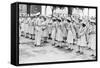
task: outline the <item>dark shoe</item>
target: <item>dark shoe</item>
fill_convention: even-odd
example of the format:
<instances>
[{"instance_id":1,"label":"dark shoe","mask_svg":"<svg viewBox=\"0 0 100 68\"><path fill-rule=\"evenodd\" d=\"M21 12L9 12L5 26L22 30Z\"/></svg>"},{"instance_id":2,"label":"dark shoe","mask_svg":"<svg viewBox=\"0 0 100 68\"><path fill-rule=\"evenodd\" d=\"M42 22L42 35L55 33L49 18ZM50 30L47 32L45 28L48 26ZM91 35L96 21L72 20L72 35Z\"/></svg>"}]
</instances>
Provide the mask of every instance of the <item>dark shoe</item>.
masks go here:
<instances>
[{"instance_id":1,"label":"dark shoe","mask_svg":"<svg viewBox=\"0 0 100 68\"><path fill-rule=\"evenodd\" d=\"M78 51L75 53L81 54L81 55L85 53L82 53L84 52Z\"/></svg>"}]
</instances>

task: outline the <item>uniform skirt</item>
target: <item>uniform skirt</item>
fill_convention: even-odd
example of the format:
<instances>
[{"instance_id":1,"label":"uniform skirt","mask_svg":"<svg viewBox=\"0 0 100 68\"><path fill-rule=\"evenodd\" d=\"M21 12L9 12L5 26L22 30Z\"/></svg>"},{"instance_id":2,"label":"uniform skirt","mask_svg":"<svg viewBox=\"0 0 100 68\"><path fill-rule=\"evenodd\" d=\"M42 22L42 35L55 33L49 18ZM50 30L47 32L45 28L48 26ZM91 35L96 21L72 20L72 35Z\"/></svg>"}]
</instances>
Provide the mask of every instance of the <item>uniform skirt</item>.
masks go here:
<instances>
[{"instance_id":1,"label":"uniform skirt","mask_svg":"<svg viewBox=\"0 0 100 68\"><path fill-rule=\"evenodd\" d=\"M68 34L67 41L69 43L73 43L73 34L71 30L68 30Z\"/></svg>"},{"instance_id":2,"label":"uniform skirt","mask_svg":"<svg viewBox=\"0 0 100 68\"><path fill-rule=\"evenodd\" d=\"M96 48L96 35L95 34L91 34L89 37L89 42L88 46L92 49L95 50Z\"/></svg>"},{"instance_id":3,"label":"uniform skirt","mask_svg":"<svg viewBox=\"0 0 100 68\"><path fill-rule=\"evenodd\" d=\"M60 28L57 28L56 39L58 41L63 41L63 34Z\"/></svg>"},{"instance_id":4,"label":"uniform skirt","mask_svg":"<svg viewBox=\"0 0 100 68\"><path fill-rule=\"evenodd\" d=\"M84 35L82 36L78 39L78 40L77 44L81 46L87 46L86 40L86 36Z\"/></svg>"}]
</instances>

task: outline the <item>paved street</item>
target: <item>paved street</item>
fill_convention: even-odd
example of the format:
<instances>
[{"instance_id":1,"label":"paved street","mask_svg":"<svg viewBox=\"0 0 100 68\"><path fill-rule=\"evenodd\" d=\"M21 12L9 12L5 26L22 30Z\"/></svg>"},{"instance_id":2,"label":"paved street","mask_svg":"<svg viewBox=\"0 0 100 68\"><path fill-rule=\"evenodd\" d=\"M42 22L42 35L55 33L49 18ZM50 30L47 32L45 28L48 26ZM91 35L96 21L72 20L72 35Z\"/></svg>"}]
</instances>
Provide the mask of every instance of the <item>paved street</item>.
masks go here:
<instances>
[{"instance_id":1,"label":"paved street","mask_svg":"<svg viewBox=\"0 0 100 68\"><path fill-rule=\"evenodd\" d=\"M19 55L20 59L19 57L19 63L34 63L43 62L47 62L62 61L67 61L82 60L91 60L95 59L95 56L90 56L93 54L95 54L95 51L87 49L88 48L80 48L83 50L84 54L82 54L76 53L76 52L78 48L78 46L76 45L67 45L73 48L73 50L70 50L66 47L62 48L53 46L52 47L50 43L43 44L43 46L41 47L36 47L34 46L34 42L31 40L30 40L22 38L24 41L21 40L21 42L24 42L20 44L19 47ZM28 42L25 42L24 44L25 39L27 41L28 40Z\"/></svg>"}]
</instances>

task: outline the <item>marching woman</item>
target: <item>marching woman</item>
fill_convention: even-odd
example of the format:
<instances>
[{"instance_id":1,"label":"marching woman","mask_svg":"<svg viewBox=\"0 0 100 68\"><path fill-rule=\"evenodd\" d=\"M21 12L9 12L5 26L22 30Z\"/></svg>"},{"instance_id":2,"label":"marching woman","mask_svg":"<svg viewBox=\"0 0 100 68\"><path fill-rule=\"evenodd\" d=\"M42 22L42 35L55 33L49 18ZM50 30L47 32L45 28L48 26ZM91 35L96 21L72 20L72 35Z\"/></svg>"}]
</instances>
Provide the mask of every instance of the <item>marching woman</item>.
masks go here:
<instances>
[{"instance_id":1,"label":"marching woman","mask_svg":"<svg viewBox=\"0 0 100 68\"><path fill-rule=\"evenodd\" d=\"M33 29L33 25L31 24L33 24L31 16L28 21L29 22L28 26L29 26L28 30L29 28L28 32L29 30L29 38L32 39Z\"/></svg>"},{"instance_id":2,"label":"marching woman","mask_svg":"<svg viewBox=\"0 0 100 68\"><path fill-rule=\"evenodd\" d=\"M73 42L74 45L77 45L78 36L78 32L79 30L80 24L75 22L74 20L73 22L73 33L74 37Z\"/></svg>"},{"instance_id":3,"label":"marching woman","mask_svg":"<svg viewBox=\"0 0 100 68\"><path fill-rule=\"evenodd\" d=\"M88 44L89 50L90 48L93 52L90 53L90 56L94 58L96 57L96 27L95 22L90 22L89 28L89 32L88 35L89 33Z\"/></svg>"},{"instance_id":4,"label":"marching woman","mask_svg":"<svg viewBox=\"0 0 100 68\"><path fill-rule=\"evenodd\" d=\"M26 39L27 37L28 39L29 29L28 30L29 26L28 23L29 25L28 18L29 17L25 17L23 27Z\"/></svg>"},{"instance_id":5,"label":"marching woman","mask_svg":"<svg viewBox=\"0 0 100 68\"><path fill-rule=\"evenodd\" d=\"M30 38L30 27L31 19L28 15L25 25L26 26L25 30L26 34L26 38Z\"/></svg>"},{"instance_id":6,"label":"marching woman","mask_svg":"<svg viewBox=\"0 0 100 68\"><path fill-rule=\"evenodd\" d=\"M86 35L87 28L86 23L86 21L82 21L81 25L80 26L79 33L78 31L78 36L79 36L77 44L79 45L79 51L76 52L82 54L83 54L83 51L81 47L86 47L87 46Z\"/></svg>"},{"instance_id":7,"label":"marching woman","mask_svg":"<svg viewBox=\"0 0 100 68\"><path fill-rule=\"evenodd\" d=\"M56 39L58 42L62 42L63 40L63 35L61 27L62 23L58 21L57 24L57 28Z\"/></svg>"},{"instance_id":8,"label":"marching woman","mask_svg":"<svg viewBox=\"0 0 100 68\"><path fill-rule=\"evenodd\" d=\"M74 25L75 24L72 20L71 29L73 37L73 46L75 44L76 40L76 33Z\"/></svg>"},{"instance_id":9,"label":"marching woman","mask_svg":"<svg viewBox=\"0 0 100 68\"><path fill-rule=\"evenodd\" d=\"M30 28L30 32L31 38L33 41L35 38L35 23L37 18L35 17L33 18L31 18Z\"/></svg>"},{"instance_id":10,"label":"marching woman","mask_svg":"<svg viewBox=\"0 0 100 68\"><path fill-rule=\"evenodd\" d=\"M62 22L62 27L61 25L62 29L63 39L64 42L68 42L67 41L68 29L67 30L68 24L66 20L65 20L63 21Z\"/></svg>"},{"instance_id":11,"label":"marching woman","mask_svg":"<svg viewBox=\"0 0 100 68\"><path fill-rule=\"evenodd\" d=\"M56 40L58 44L55 46L62 46L63 36L63 34L61 30L61 24L59 22L57 25L57 31L56 36Z\"/></svg>"},{"instance_id":12,"label":"marching woman","mask_svg":"<svg viewBox=\"0 0 100 68\"><path fill-rule=\"evenodd\" d=\"M35 26L36 18L35 17L31 19L33 20L30 22L32 22L31 26L32 24L32 34L35 34Z\"/></svg>"},{"instance_id":13,"label":"marching woman","mask_svg":"<svg viewBox=\"0 0 100 68\"><path fill-rule=\"evenodd\" d=\"M89 42L88 47L94 50L96 49L96 24L95 26L94 22L91 22L89 26Z\"/></svg>"},{"instance_id":14,"label":"marching woman","mask_svg":"<svg viewBox=\"0 0 100 68\"><path fill-rule=\"evenodd\" d=\"M73 15L72 14L71 18L73 25L72 29L74 38L73 39L73 44L77 45L78 38L78 34L80 26L80 24L78 18L77 18Z\"/></svg>"},{"instance_id":15,"label":"marching woman","mask_svg":"<svg viewBox=\"0 0 100 68\"><path fill-rule=\"evenodd\" d=\"M55 44L56 32L57 31L56 28L56 20L54 18L52 25L52 30L51 34L52 42L53 46Z\"/></svg>"},{"instance_id":16,"label":"marching woman","mask_svg":"<svg viewBox=\"0 0 100 68\"><path fill-rule=\"evenodd\" d=\"M36 29L35 32L35 42L36 46L40 46L41 42L41 39L42 31L40 26L36 26L35 29Z\"/></svg>"},{"instance_id":17,"label":"marching woman","mask_svg":"<svg viewBox=\"0 0 100 68\"><path fill-rule=\"evenodd\" d=\"M72 31L72 24L73 23L69 22L68 27L68 32L67 41L69 44L73 44L73 41L74 37Z\"/></svg>"},{"instance_id":18,"label":"marching woman","mask_svg":"<svg viewBox=\"0 0 100 68\"><path fill-rule=\"evenodd\" d=\"M38 19L37 23L36 21L35 32L35 46L40 46L41 44L42 31L41 23L41 19Z\"/></svg>"},{"instance_id":19,"label":"marching woman","mask_svg":"<svg viewBox=\"0 0 100 68\"><path fill-rule=\"evenodd\" d=\"M19 36L24 36L24 29L23 28L25 23L24 22L24 18L23 17L19 17Z\"/></svg>"},{"instance_id":20,"label":"marching woman","mask_svg":"<svg viewBox=\"0 0 100 68\"><path fill-rule=\"evenodd\" d=\"M42 36L44 43L47 43L48 36L48 32L47 25L48 22L46 18L43 18L43 21L41 22L42 24L42 34L43 32Z\"/></svg>"}]
</instances>

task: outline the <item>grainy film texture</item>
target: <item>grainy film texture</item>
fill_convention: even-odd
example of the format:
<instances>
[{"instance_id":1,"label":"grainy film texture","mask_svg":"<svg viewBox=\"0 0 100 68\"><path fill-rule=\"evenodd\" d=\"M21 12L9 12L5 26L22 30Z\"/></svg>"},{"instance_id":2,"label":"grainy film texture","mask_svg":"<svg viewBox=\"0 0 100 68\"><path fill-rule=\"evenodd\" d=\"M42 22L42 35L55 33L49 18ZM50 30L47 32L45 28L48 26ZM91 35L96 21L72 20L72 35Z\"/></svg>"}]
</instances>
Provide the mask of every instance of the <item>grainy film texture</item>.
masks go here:
<instances>
[{"instance_id":1,"label":"grainy film texture","mask_svg":"<svg viewBox=\"0 0 100 68\"><path fill-rule=\"evenodd\" d=\"M72 7L54 6L36 5L23 4L19 4L19 62L20 64L29 63L35 63L50 62L54 62L69 61L86 60L95 60L96 58L96 9L94 8L88 8Z\"/></svg>"}]
</instances>

